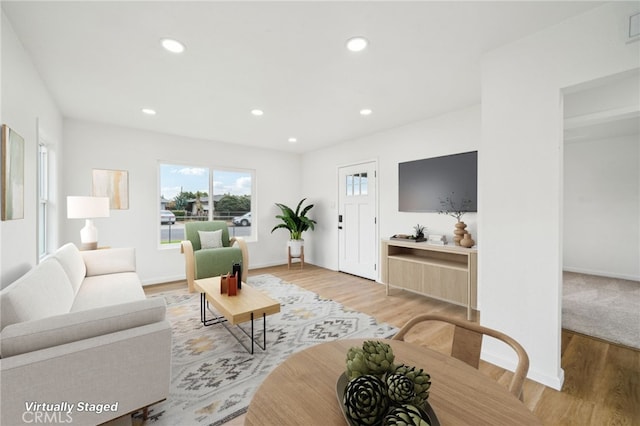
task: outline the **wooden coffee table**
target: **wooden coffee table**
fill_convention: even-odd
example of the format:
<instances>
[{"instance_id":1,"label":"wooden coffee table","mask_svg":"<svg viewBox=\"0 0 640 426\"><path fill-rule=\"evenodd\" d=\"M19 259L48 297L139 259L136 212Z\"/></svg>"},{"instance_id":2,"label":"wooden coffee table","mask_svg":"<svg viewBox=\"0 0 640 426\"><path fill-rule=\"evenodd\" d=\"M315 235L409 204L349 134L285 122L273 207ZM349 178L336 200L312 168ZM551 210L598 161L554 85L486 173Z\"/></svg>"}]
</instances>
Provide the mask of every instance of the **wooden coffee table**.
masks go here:
<instances>
[{"instance_id":1,"label":"wooden coffee table","mask_svg":"<svg viewBox=\"0 0 640 426\"><path fill-rule=\"evenodd\" d=\"M205 327L215 324L222 324L233 337L248 351L252 354L254 353L254 344L266 351L266 316L280 312L280 303L243 282L235 297L220 293L220 277L212 277L193 281L195 289L201 293L201 321ZM254 334L254 319L261 316L263 320L263 345L256 341ZM227 322L236 327L251 340L251 346L246 345L244 341L228 327ZM239 325L248 321L252 324L249 332ZM213 318L207 318L207 310L212 314ZM209 308L210 303L220 315Z\"/></svg>"}]
</instances>

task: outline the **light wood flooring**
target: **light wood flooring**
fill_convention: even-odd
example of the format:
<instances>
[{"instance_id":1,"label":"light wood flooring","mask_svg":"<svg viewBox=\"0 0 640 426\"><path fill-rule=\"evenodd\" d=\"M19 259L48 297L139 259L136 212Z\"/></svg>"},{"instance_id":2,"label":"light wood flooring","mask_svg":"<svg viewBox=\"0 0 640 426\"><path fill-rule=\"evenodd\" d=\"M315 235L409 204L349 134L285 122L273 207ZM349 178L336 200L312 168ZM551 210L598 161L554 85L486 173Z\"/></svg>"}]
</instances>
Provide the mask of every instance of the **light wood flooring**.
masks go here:
<instances>
[{"instance_id":1,"label":"light wood flooring","mask_svg":"<svg viewBox=\"0 0 640 426\"><path fill-rule=\"evenodd\" d=\"M562 391L553 390L530 380L525 381L524 394L524 403L546 425L640 425L640 352L574 333L562 331L562 367L565 373L565 381ZM385 287L372 281L306 264L302 270L297 263L288 270L286 265L248 271L250 276L268 273L316 293L325 298L334 300L352 309L369 314L378 320L400 327L410 318L419 313L441 312L466 319L465 308L449 304L401 290L392 290L389 296L385 296ZM423 329L406 339L448 353L452 333L450 328L444 326L440 328ZM511 373L491 364L481 362L480 370L506 386L509 381ZM166 290L181 283L144 288L147 293ZM227 426L243 425L243 416L228 422Z\"/></svg>"}]
</instances>

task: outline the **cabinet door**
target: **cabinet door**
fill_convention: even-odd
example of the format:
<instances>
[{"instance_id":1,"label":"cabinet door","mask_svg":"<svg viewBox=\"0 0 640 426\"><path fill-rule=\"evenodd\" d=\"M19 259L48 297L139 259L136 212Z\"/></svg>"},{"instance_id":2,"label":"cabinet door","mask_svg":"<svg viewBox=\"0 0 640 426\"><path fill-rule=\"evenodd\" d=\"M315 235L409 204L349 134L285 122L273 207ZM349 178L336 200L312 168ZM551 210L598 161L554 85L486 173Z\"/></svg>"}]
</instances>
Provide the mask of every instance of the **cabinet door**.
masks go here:
<instances>
[{"instance_id":1,"label":"cabinet door","mask_svg":"<svg viewBox=\"0 0 640 426\"><path fill-rule=\"evenodd\" d=\"M422 265L413 262L409 262L397 259L389 259L389 284L395 286L418 291L422 291Z\"/></svg>"},{"instance_id":2,"label":"cabinet door","mask_svg":"<svg viewBox=\"0 0 640 426\"><path fill-rule=\"evenodd\" d=\"M437 266L431 265L423 265L423 275L422 290L426 295L434 297L440 299L444 298L445 293L441 281L441 268Z\"/></svg>"},{"instance_id":3,"label":"cabinet door","mask_svg":"<svg viewBox=\"0 0 640 426\"><path fill-rule=\"evenodd\" d=\"M467 273L463 271L452 269L442 268L440 276L444 298L460 304L467 304L468 297L467 292Z\"/></svg>"},{"instance_id":4,"label":"cabinet door","mask_svg":"<svg viewBox=\"0 0 640 426\"><path fill-rule=\"evenodd\" d=\"M423 285L422 291L426 294L435 298L449 301L459 304L467 304L467 276L466 272L441 266L431 265L423 265Z\"/></svg>"}]
</instances>

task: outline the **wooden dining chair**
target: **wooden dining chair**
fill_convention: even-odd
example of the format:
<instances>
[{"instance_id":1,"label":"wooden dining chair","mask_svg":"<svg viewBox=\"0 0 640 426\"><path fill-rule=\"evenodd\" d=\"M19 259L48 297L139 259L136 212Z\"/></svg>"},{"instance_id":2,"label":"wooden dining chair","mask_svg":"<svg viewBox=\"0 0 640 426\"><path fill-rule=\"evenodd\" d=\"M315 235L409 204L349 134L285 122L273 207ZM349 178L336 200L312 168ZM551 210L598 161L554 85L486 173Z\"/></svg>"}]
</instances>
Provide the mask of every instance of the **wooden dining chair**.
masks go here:
<instances>
[{"instance_id":1,"label":"wooden dining chair","mask_svg":"<svg viewBox=\"0 0 640 426\"><path fill-rule=\"evenodd\" d=\"M479 367L482 339L484 335L490 336L504 342L514 350L518 357L518 362L509 386L509 391L519 399L523 401L523 386L529 367L529 358L524 348L515 340L502 332L482 326L478 324L455 318L434 314L422 314L414 317L407 322L392 339L397 340L404 340L405 335L417 324L427 321L437 321L451 324L455 326L451 352L451 356L463 361L476 369Z\"/></svg>"}]
</instances>

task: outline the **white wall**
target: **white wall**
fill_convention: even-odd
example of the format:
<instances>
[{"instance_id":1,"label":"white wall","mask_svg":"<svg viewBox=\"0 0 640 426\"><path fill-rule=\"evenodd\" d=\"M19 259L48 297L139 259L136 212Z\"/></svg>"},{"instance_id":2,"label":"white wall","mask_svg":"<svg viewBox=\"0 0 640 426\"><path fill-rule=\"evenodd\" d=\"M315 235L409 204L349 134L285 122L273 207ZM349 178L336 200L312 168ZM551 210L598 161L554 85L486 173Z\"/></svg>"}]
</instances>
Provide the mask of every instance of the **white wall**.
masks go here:
<instances>
[{"instance_id":1,"label":"white wall","mask_svg":"<svg viewBox=\"0 0 640 426\"><path fill-rule=\"evenodd\" d=\"M564 150L564 270L628 279L640 280L640 140L637 134L633 135L565 144Z\"/></svg>"},{"instance_id":2,"label":"white wall","mask_svg":"<svg viewBox=\"0 0 640 426\"><path fill-rule=\"evenodd\" d=\"M452 242L455 218L435 213L414 213L398 212L398 163L413 160L475 150L479 148L480 132L480 106L476 105L433 118L347 142L303 155L303 194L316 204L313 217L319 222L316 230L305 237L305 255L309 254L310 262L334 270L338 270L338 224L337 220L338 184L337 175L339 166L370 160L378 160L379 238L387 238L396 233L413 233L413 226L419 223L427 227L426 233L446 234ZM476 213L462 217L479 246L482 244L482 235L477 234Z\"/></svg>"},{"instance_id":3,"label":"white wall","mask_svg":"<svg viewBox=\"0 0 640 426\"><path fill-rule=\"evenodd\" d=\"M1 249L1 286L5 286L26 272L38 262L37 229L37 194L36 190L37 160L37 133L38 123L41 130L45 133L51 154L50 172L52 179L51 194L57 194L56 176L59 170L57 153L60 148L62 125L62 117L27 53L17 37L4 13L2 13L1 43L2 67L1 99L2 105L2 123L6 124L23 137L25 141L25 166L24 219L0 222ZM50 228L52 232L50 236L52 246L57 245L58 205L53 201L51 208Z\"/></svg>"},{"instance_id":4,"label":"white wall","mask_svg":"<svg viewBox=\"0 0 640 426\"><path fill-rule=\"evenodd\" d=\"M62 199L69 195L91 195L92 169L128 170L129 174L129 210L111 210L111 217L94 220L99 232L99 244L114 247L136 247L137 269L144 284L184 279L184 257L177 248L160 249L158 245L159 224L157 219L159 194L158 162L167 162L207 167L231 166L256 170L257 211L253 213L258 227L258 240L249 244L250 261L249 268L286 263L285 247L288 236L285 232L271 234L270 230L277 223L275 216L279 211L273 203L280 202L291 204L299 200L301 188L299 155L210 141L193 139L76 120L64 120L64 164L65 168ZM79 244L79 231L84 225L83 221L64 219L63 240Z\"/></svg>"},{"instance_id":5,"label":"white wall","mask_svg":"<svg viewBox=\"0 0 640 426\"><path fill-rule=\"evenodd\" d=\"M495 50L485 56L482 69L482 141L479 162L479 200L481 243L479 258L480 301L482 308L482 324L501 329L521 342L528 352L531 360L530 377L554 388L560 388L563 382L563 371L560 364L561 334L562 202L562 142L563 114L561 92L563 88L635 68L640 64L640 50L637 43L626 44L625 32L628 16L637 10L637 3L610 3L514 43ZM483 354L484 358L501 365L512 365L513 359L502 349L488 341Z\"/></svg>"}]
</instances>

